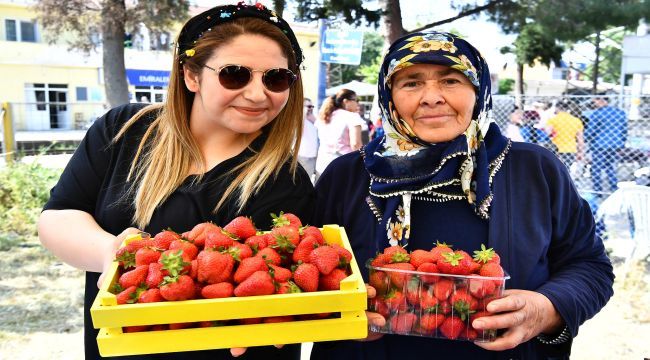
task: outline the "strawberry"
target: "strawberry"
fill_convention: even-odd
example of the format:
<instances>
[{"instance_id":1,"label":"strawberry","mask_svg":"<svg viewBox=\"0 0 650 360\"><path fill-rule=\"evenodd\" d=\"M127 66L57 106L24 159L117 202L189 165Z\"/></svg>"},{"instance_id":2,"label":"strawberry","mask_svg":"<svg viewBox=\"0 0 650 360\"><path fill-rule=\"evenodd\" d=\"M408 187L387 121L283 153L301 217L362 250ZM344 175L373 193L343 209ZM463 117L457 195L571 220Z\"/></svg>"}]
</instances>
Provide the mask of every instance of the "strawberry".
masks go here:
<instances>
[{"instance_id":1,"label":"strawberry","mask_svg":"<svg viewBox=\"0 0 650 360\"><path fill-rule=\"evenodd\" d=\"M206 222L195 225L189 232L186 236L187 240L193 242L196 246L200 247L204 247L207 233L211 231L216 230L220 231L222 229L211 222Z\"/></svg>"},{"instance_id":2,"label":"strawberry","mask_svg":"<svg viewBox=\"0 0 650 360\"><path fill-rule=\"evenodd\" d=\"M438 282L433 285L433 292L435 297L442 301L446 300L451 294L454 288L454 283L450 280L445 278L441 278Z\"/></svg>"},{"instance_id":3,"label":"strawberry","mask_svg":"<svg viewBox=\"0 0 650 360\"><path fill-rule=\"evenodd\" d=\"M419 326L422 331L427 334L431 333L441 325L445 320L445 316L441 314L427 312L423 314L420 318Z\"/></svg>"},{"instance_id":4,"label":"strawberry","mask_svg":"<svg viewBox=\"0 0 650 360\"><path fill-rule=\"evenodd\" d=\"M166 277L165 280L160 288L160 293L163 298L169 301L178 301L191 299L195 297L195 285L193 280L187 275L180 275L177 277Z\"/></svg>"},{"instance_id":5,"label":"strawberry","mask_svg":"<svg viewBox=\"0 0 650 360\"><path fill-rule=\"evenodd\" d=\"M474 257L473 257L476 262L480 264L484 264L492 262L500 265L500 258L498 254L491 248L486 248L484 244L481 244L481 250L474 251Z\"/></svg>"},{"instance_id":6,"label":"strawberry","mask_svg":"<svg viewBox=\"0 0 650 360\"><path fill-rule=\"evenodd\" d=\"M448 301L440 301L438 305L438 313L441 313L447 315L451 313L452 309L452 307Z\"/></svg>"},{"instance_id":7,"label":"strawberry","mask_svg":"<svg viewBox=\"0 0 650 360\"><path fill-rule=\"evenodd\" d=\"M249 258L243 259L235 272L233 277L234 281L238 284L242 282L256 271L262 271L267 270L267 265L264 259L257 257L251 257Z\"/></svg>"},{"instance_id":8,"label":"strawberry","mask_svg":"<svg viewBox=\"0 0 650 360\"><path fill-rule=\"evenodd\" d=\"M171 276L175 276L180 274L187 273L191 270L191 258L182 250L167 250L162 253L160 258L159 263L163 265L162 270L167 271Z\"/></svg>"},{"instance_id":9,"label":"strawberry","mask_svg":"<svg viewBox=\"0 0 650 360\"><path fill-rule=\"evenodd\" d=\"M275 287L272 279L270 275L267 271L256 271L234 289L234 295L238 297L250 296L269 295L273 294L275 291Z\"/></svg>"},{"instance_id":10,"label":"strawberry","mask_svg":"<svg viewBox=\"0 0 650 360\"><path fill-rule=\"evenodd\" d=\"M303 239L309 236L313 236L317 241L319 245L323 245L325 242L324 238L321 232L317 227L313 226L305 226L299 229L299 234L301 235L301 239Z\"/></svg>"},{"instance_id":11,"label":"strawberry","mask_svg":"<svg viewBox=\"0 0 650 360\"><path fill-rule=\"evenodd\" d=\"M168 250L171 243L176 240L180 240L181 236L177 233L173 231L169 230L164 230L155 235L153 239L154 247L161 250Z\"/></svg>"},{"instance_id":12,"label":"strawberry","mask_svg":"<svg viewBox=\"0 0 650 360\"><path fill-rule=\"evenodd\" d=\"M420 281L416 278L411 278L406 286L405 292L408 303L414 306L419 306L420 300L421 285Z\"/></svg>"},{"instance_id":13,"label":"strawberry","mask_svg":"<svg viewBox=\"0 0 650 360\"><path fill-rule=\"evenodd\" d=\"M330 244L330 246L336 250L339 255L339 267L344 268L351 262L353 256L351 252L343 247L337 244Z\"/></svg>"},{"instance_id":14,"label":"strawberry","mask_svg":"<svg viewBox=\"0 0 650 360\"><path fill-rule=\"evenodd\" d=\"M393 311L402 311L408 309L407 301L402 292L398 290L392 289L387 293L386 293L382 300L383 300L389 309Z\"/></svg>"},{"instance_id":15,"label":"strawberry","mask_svg":"<svg viewBox=\"0 0 650 360\"><path fill-rule=\"evenodd\" d=\"M198 261L197 259L193 259L191 262L190 268L189 275L192 279L196 280L198 276Z\"/></svg>"},{"instance_id":16,"label":"strawberry","mask_svg":"<svg viewBox=\"0 0 650 360\"><path fill-rule=\"evenodd\" d=\"M442 254L442 260L439 260L436 264L440 272L446 274L462 275L466 275L471 274L472 261L468 254L461 250L457 250L453 252L447 252Z\"/></svg>"},{"instance_id":17,"label":"strawberry","mask_svg":"<svg viewBox=\"0 0 650 360\"><path fill-rule=\"evenodd\" d=\"M139 295L138 302L140 303L144 303L161 302L165 299L161 296L160 291L158 288L153 288L144 291Z\"/></svg>"},{"instance_id":18,"label":"strawberry","mask_svg":"<svg viewBox=\"0 0 650 360\"><path fill-rule=\"evenodd\" d=\"M223 229L224 230L242 240L244 240L250 237L255 235L257 231L253 222L250 218L242 216L238 216L229 222Z\"/></svg>"},{"instance_id":19,"label":"strawberry","mask_svg":"<svg viewBox=\"0 0 650 360\"><path fill-rule=\"evenodd\" d=\"M115 258L115 261L118 261L119 265L124 269L135 267L135 252L133 252L127 251L127 247L122 247L117 250Z\"/></svg>"},{"instance_id":20,"label":"strawberry","mask_svg":"<svg viewBox=\"0 0 650 360\"><path fill-rule=\"evenodd\" d=\"M406 254L408 255L408 253L402 246L396 245L395 246L391 246L386 248L383 250L383 254L387 255L390 257L397 253Z\"/></svg>"},{"instance_id":21,"label":"strawberry","mask_svg":"<svg viewBox=\"0 0 650 360\"><path fill-rule=\"evenodd\" d=\"M265 234L261 234L263 235L255 235L250 237L245 240L245 244L247 245L256 253L260 250L266 248L268 245L267 239L267 235Z\"/></svg>"},{"instance_id":22,"label":"strawberry","mask_svg":"<svg viewBox=\"0 0 650 360\"><path fill-rule=\"evenodd\" d=\"M321 274L326 275L336 268L339 264L339 254L335 249L328 245L324 245L317 248L312 251L309 255L309 262L317 267Z\"/></svg>"},{"instance_id":23,"label":"strawberry","mask_svg":"<svg viewBox=\"0 0 650 360\"><path fill-rule=\"evenodd\" d=\"M498 264L496 263L487 263L483 265L482 265L479 271L479 275L486 277L494 277L503 278L504 276L504 271L502 267Z\"/></svg>"},{"instance_id":24,"label":"strawberry","mask_svg":"<svg viewBox=\"0 0 650 360\"><path fill-rule=\"evenodd\" d=\"M408 312L406 313L401 313L394 316L390 320L390 326L392 332L397 333L407 334L411 332L417 320L417 316L413 313Z\"/></svg>"},{"instance_id":25,"label":"strawberry","mask_svg":"<svg viewBox=\"0 0 650 360\"><path fill-rule=\"evenodd\" d=\"M410 259L409 261L412 266L417 269L420 265L421 265L425 263L435 263L435 261L431 252L419 249L415 250L410 253Z\"/></svg>"},{"instance_id":26,"label":"strawberry","mask_svg":"<svg viewBox=\"0 0 650 360\"><path fill-rule=\"evenodd\" d=\"M332 290L340 290L340 282L349 276L343 270L339 269L334 269L328 274L320 277L319 282L319 290L325 291Z\"/></svg>"},{"instance_id":27,"label":"strawberry","mask_svg":"<svg viewBox=\"0 0 650 360\"><path fill-rule=\"evenodd\" d=\"M254 256L264 258L266 262L276 265L280 265L282 261L281 255L275 250L272 248L268 247L258 251L258 253Z\"/></svg>"},{"instance_id":28,"label":"strawberry","mask_svg":"<svg viewBox=\"0 0 650 360\"><path fill-rule=\"evenodd\" d=\"M397 270L395 271L388 271L387 274L394 286L395 286L399 289L403 289L405 284L412 278L412 274L402 272L399 270L414 271L415 269L410 263L406 262L404 263L395 263L387 264L383 267L390 269Z\"/></svg>"},{"instance_id":29,"label":"strawberry","mask_svg":"<svg viewBox=\"0 0 650 360\"><path fill-rule=\"evenodd\" d=\"M161 255L161 252L149 247L145 247L137 250L135 254L135 263L136 267L138 266L147 265L158 262Z\"/></svg>"},{"instance_id":30,"label":"strawberry","mask_svg":"<svg viewBox=\"0 0 650 360\"><path fill-rule=\"evenodd\" d=\"M288 282L283 282L279 283L276 292L276 294L300 293L303 291L292 281L286 281Z\"/></svg>"},{"instance_id":31,"label":"strawberry","mask_svg":"<svg viewBox=\"0 0 650 360\"><path fill-rule=\"evenodd\" d=\"M205 233L205 245L203 249L209 249L222 250L228 248L234 244L235 240L227 234L224 234L220 227L218 227L209 231Z\"/></svg>"},{"instance_id":32,"label":"strawberry","mask_svg":"<svg viewBox=\"0 0 650 360\"><path fill-rule=\"evenodd\" d=\"M374 299L369 299L369 306L368 311L375 312L381 314L384 318L388 318L390 315L390 310L387 305L385 301L381 298L372 298Z\"/></svg>"},{"instance_id":33,"label":"strawberry","mask_svg":"<svg viewBox=\"0 0 650 360\"><path fill-rule=\"evenodd\" d=\"M197 246L192 243L188 241L182 240L175 240L170 243L169 250L182 250L189 258L191 260L196 258L198 254L198 250Z\"/></svg>"},{"instance_id":34,"label":"strawberry","mask_svg":"<svg viewBox=\"0 0 650 360\"><path fill-rule=\"evenodd\" d=\"M278 216L271 212L273 227L277 228L285 226L290 226L296 228L294 229L299 229L302 225L301 221L296 215L289 213L284 213L281 211Z\"/></svg>"},{"instance_id":35,"label":"strawberry","mask_svg":"<svg viewBox=\"0 0 650 360\"><path fill-rule=\"evenodd\" d=\"M478 306L478 303L476 299L472 297L470 293L465 289L458 289L449 297L449 301L451 305L462 320L466 320L471 313L475 312Z\"/></svg>"},{"instance_id":36,"label":"strawberry","mask_svg":"<svg viewBox=\"0 0 650 360\"><path fill-rule=\"evenodd\" d=\"M151 289L160 287L159 286L162 282L164 277L163 270L163 264L157 263L152 263L148 265L149 269L145 282L146 286Z\"/></svg>"},{"instance_id":37,"label":"strawberry","mask_svg":"<svg viewBox=\"0 0 650 360\"><path fill-rule=\"evenodd\" d=\"M319 280L319 270L315 265L307 263L299 264L294 273L293 278L295 283L305 292L312 292L318 290Z\"/></svg>"},{"instance_id":38,"label":"strawberry","mask_svg":"<svg viewBox=\"0 0 650 360\"><path fill-rule=\"evenodd\" d=\"M478 334L477 330L471 327L466 327L465 338L468 340L474 340L478 338Z\"/></svg>"},{"instance_id":39,"label":"strawberry","mask_svg":"<svg viewBox=\"0 0 650 360\"><path fill-rule=\"evenodd\" d=\"M221 298L225 298L233 296L234 292L234 288L232 284L228 282L220 282L222 283L212 284L208 285L202 288L201 292L201 296L206 299Z\"/></svg>"},{"instance_id":40,"label":"strawberry","mask_svg":"<svg viewBox=\"0 0 650 360\"><path fill-rule=\"evenodd\" d=\"M469 279L469 283L468 288L472 296L480 299L490 295L494 294L496 287L495 282L490 279L479 279L473 278Z\"/></svg>"},{"instance_id":41,"label":"strawberry","mask_svg":"<svg viewBox=\"0 0 650 360\"><path fill-rule=\"evenodd\" d=\"M298 262L309 263L310 261L309 256L313 250L319 246L318 240L311 236L304 236L300 242L294 250L292 255L292 259L294 263L300 263Z\"/></svg>"},{"instance_id":42,"label":"strawberry","mask_svg":"<svg viewBox=\"0 0 650 360\"><path fill-rule=\"evenodd\" d=\"M432 253L433 259L435 263L437 263L442 260L442 254L454 251L451 249L451 245L448 245L445 243L436 242L436 246L434 246L430 252Z\"/></svg>"},{"instance_id":43,"label":"strawberry","mask_svg":"<svg viewBox=\"0 0 650 360\"><path fill-rule=\"evenodd\" d=\"M154 243L153 240L148 237L147 237L128 242L125 246L125 250L129 252L135 253L138 249L145 247L154 247Z\"/></svg>"},{"instance_id":44,"label":"strawberry","mask_svg":"<svg viewBox=\"0 0 650 360\"><path fill-rule=\"evenodd\" d=\"M459 317L453 316L449 316L440 324L439 329L442 334L449 339L456 339L465 329L465 323Z\"/></svg>"},{"instance_id":45,"label":"strawberry","mask_svg":"<svg viewBox=\"0 0 650 360\"><path fill-rule=\"evenodd\" d=\"M433 273L438 273L438 269L436 265L433 263L428 263L428 262L420 265L417 269L418 272ZM427 275L421 275L421 281L426 284L431 284L437 282L439 278L439 276Z\"/></svg>"},{"instance_id":46,"label":"strawberry","mask_svg":"<svg viewBox=\"0 0 650 360\"><path fill-rule=\"evenodd\" d=\"M137 287L135 286L129 286L129 287L123 290L116 295L117 304L129 304L136 303L138 298L137 293Z\"/></svg>"},{"instance_id":47,"label":"strawberry","mask_svg":"<svg viewBox=\"0 0 650 360\"><path fill-rule=\"evenodd\" d=\"M268 238L268 246L283 252L290 253L299 244L300 240L299 234L297 228L290 226L275 227L271 232L271 237Z\"/></svg>"},{"instance_id":48,"label":"strawberry","mask_svg":"<svg viewBox=\"0 0 650 360\"><path fill-rule=\"evenodd\" d=\"M283 267L277 266L273 264L268 264L268 270L272 277L276 283L281 283L286 282L290 280L292 276L292 272L288 269Z\"/></svg>"},{"instance_id":49,"label":"strawberry","mask_svg":"<svg viewBox=\"0 0 650 360\"><path fill-rule=\"evenodd\" d=\"M438 307L440 301L435 296L432 288L425 288L420 292L419 305L421 309L426 310L430 310L436 311Z\"/></svg>"},{"instance_id":50,"label":"strawberry","mask_svg":"<svg viewBox=\"0 0 650 360\"><path fill-rule=\"evenodd\" d=\"M376 267L382 267L387 264L388 264L391 256L389 255L381 254L377 254L377 255L371 262L371 266Z\"/></svg>"},{"instance_id":51,"label":"strawberry","mask_svg":"<svg viewBox=\"0 0 650 360\"><path fill-rule=\"evenodd\" d=\"M120 276L118 281L121 287L125 289L134 286L138 286L143 283L145 283L148 272L148 265L143 265L124 273Z\"/></svg>"},{"instance_id":52,"label":"strawberry","mask_svg":"<svg viewBox=\"0 0 650 360\"><path fill-rule=\"evenodd\" d=\"M389 286L390 285L386 273L382 271L373 271L372 269L369 278L369 285L373 287L377 291L377 295L384 294Z\"/></svg>"},{"instance_id":53,"label":"strawberry","mask_svg":"<svg viewBox=\"0 0 650 360\"><path fill-rule=\"evenodd\" d=\"M235 260L240 261L244 259L249 258L253 256L253 251L248 245L240 243L236 241L226 250Z\"/></svg>"},{"instance_id":54,"label":"strawberry","mask_svg":"<svg viewBox=\"0 0 650 360\"><path fill-rule=\"evenodd\" d=\"M209 250L203 250L197 258L198 263L197 276L198 281L213 284L231 280L235 261L232 256L215 251Z\"/></svg>"}]
</instances>

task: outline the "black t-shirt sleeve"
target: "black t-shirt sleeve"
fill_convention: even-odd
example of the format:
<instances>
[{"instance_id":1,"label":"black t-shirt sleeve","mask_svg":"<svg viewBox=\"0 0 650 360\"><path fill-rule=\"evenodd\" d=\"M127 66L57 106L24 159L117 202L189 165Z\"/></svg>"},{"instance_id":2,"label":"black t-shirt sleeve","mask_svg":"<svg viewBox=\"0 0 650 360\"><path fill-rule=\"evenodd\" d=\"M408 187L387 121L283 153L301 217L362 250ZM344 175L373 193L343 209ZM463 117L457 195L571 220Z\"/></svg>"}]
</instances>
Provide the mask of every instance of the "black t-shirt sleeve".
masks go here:
<instances>
[{"instance_id":1,"label":"black t-shirt sleeve","mask_svg":"<svg viewBox=\"0 0 650 360\"><path fill-rule=\"evenodd\" d=\"M112 163L114 147L112 140L123 124L135 114L140 107L125 105L113 109L95 121L88 131L68 163L56 185L51 189L49 201L45 204L44 209L74 209L84 211L93 214L96 206L101 187Z\"/></svg>"}]
</instances>

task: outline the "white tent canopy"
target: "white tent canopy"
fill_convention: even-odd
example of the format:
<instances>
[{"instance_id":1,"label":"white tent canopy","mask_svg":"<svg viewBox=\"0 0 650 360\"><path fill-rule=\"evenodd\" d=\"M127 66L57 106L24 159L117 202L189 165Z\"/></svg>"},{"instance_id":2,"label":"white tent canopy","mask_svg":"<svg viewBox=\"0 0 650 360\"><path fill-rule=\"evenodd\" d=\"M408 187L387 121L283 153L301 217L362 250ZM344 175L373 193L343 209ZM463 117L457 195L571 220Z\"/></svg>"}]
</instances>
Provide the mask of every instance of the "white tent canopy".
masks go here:
<instances>
[{"instance_id":1,"label":"white tent canopy","mask_svg":"<svg viewBox=\"0 0 650 360\"><path fill-rule=\"evenodd\" d=\"M326 95L329 96L336 94L339 90L344 89L348 89L353 91L359 96L374 96L376 93L377 85L362 82L355 80L353 81L330 88L326 90Z\"/></svg>"}]
</instances>

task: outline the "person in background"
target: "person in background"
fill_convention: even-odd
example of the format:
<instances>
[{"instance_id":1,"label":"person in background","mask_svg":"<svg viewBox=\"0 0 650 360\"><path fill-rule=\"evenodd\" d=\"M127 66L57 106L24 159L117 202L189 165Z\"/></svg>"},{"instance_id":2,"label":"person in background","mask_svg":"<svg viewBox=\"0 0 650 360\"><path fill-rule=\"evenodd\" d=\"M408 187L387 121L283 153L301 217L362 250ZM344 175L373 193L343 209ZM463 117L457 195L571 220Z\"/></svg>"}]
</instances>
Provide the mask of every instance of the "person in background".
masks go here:
<instances>
[{"instance_id":1,"label":"person in background","mask_svg":"<svg viewBox=\"0 0 650 360\"><path fill-rule=\"evenodd\" d=\"M561 103L556 104L556 115L547 120L545 129L551 138L552 142L557 146L558 152L558 157L569 169L575 161L582 161L584 154L584 146L583 125L581 120L568 113L566 104Z\"/></svg>"},{"instance_id":2,"label":"person in background","mask_svg":"<svg viewBox=\"0 0 650 360\"><path fill-rule=\"evenodd\" d=\"M603 170L607 177L609 185L609 191L612 192L617 189L617 176L616 172L619 155L619 151L624 148L627 136L627 117L625 111L609 105L608 99L602 97L596 97L593 101L595 109L586 114L588 120L588 124L585 133L585 139L589 147L591 154L591 176L593 184L593 188L596 193L602 195L604 190L601 178Z\"/></svg>"},{"instance_id":3,"label":"person in background","mask_svg":"<svg viewBox=\"0 0 650 360\"><path fill-rule=\"evenodd\" d=\"M292 154L297 153L301 138L303 97L299 66L303 59L297 39L287 23L265 7L240 4L215 7L193 17L184 24L177 39L166 102L160 105L128 104L110 110L92 125L53 189L38 222L39 237L44 246L65 262L86 272L84 308L85 359L100 359L89 309L98 291L100 276L112 263L117 249L127 235L141 230L153 234L169 228L179 233L190 230L197 224L209 221L223 226L239 215L249 216L258 229L271 228L271 213L288 212L308 219L314 207L313 185ZM232 359L232 355L241 355L245 349L231 349L137 356L138 359ZM274 346L251 348L245 353L244 359L300 359L300 345L288 345L279 350Z\"/></svg>"},{"instance_id":4,"label":"person in background","mask_svg":"<svg viewBox=\"0 0 650 360\"><path fill-rule=\"evenodd\" d=\"M312 102L309 98L304 98L303 117L303 122L302 137L298 154L298 160L306 171L310 179L314 179L315 173L316 159L318 151L318 132L314 123L316 119L314 113L314 106Z\"/></svg>"},{"instance_id":5,"label":"person in background","mask_svg":"<svg viewBox=\"0 0 650 360\"><path fill-rule=\"evenodd\" d=\"M515 105L514 109L510 115L509 122L507 126L505 135L513 141L517 141L522 142L524 141L521 130L522 124L523 111L516 106Z\"/></svg>"},{"instance_id":6,"label":"person in background","mask_svg":"<svg viewBox=\"0 0 650 360\"><path fill-rule=\"evenodd\" d=\"M317 177L322 173L332 160L341 155L349 153L360 149L362 145L361 131L366 122L360 116L358 112L359 105L355 91L347 89L341 89L338 93L325 99L321 108L316 126L318 130L319 146L316 165L316 171Z\"/></svg>"},{"instance_id":7,"label":"person in background","mask_svg":"<svg viewBox=\"0 0 650 360\"><path fill-rule=\"evenodd\" d=\"M613 270L602 243L594 234L594 218L587 203L579 195L564 164L551 152L535 144L514 142L502 135L493 118L490 73L486 62L475 47L456 35L432 31L405 34L390 46L380 68L378 91L385 136L375 139L359 151L344 155L332 161L316 184L317 201L314 219L318 225L334 223L344 227L358 263L363 264L389 246L402 245L409 251L431 249L437 240L470 253L482 244L494 249L501 257L501 264L511 277L503 298L491 301L486 307L490 315L472 320L475 329L497 329L499 334L493 342L465 342L414 336L370 334L364 341L345 341L314 344L311 359L382 360L459 359L569 359L572 339L578 334L579 326L598 312L613 294ZM370 323L380 327L390 320L377 313L367 313ZM368 297L374 297L377 290L368 286ZM363 267L363 278L368 282L368 269Z\"/></svg>"}]
</instances>

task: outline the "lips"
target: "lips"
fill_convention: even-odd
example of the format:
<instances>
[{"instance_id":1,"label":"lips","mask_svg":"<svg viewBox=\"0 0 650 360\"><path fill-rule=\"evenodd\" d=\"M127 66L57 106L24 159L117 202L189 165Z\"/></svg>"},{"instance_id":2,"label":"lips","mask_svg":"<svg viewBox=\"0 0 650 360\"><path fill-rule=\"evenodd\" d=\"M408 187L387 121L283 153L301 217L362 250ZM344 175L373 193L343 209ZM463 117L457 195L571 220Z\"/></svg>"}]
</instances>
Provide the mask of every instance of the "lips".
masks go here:
<instances>
[{"instance_id":1,"label":"lips","mask_svg":"<svg viewBox=\"0 0 650 360\"><path fill-rule=\"evenodd\" d=\"M266 108L260 108L242 107L234 106L233 108L239 112L246 115L251 116L258 116L262 114L266 111Z\"/></svg>"}]
</instances>

